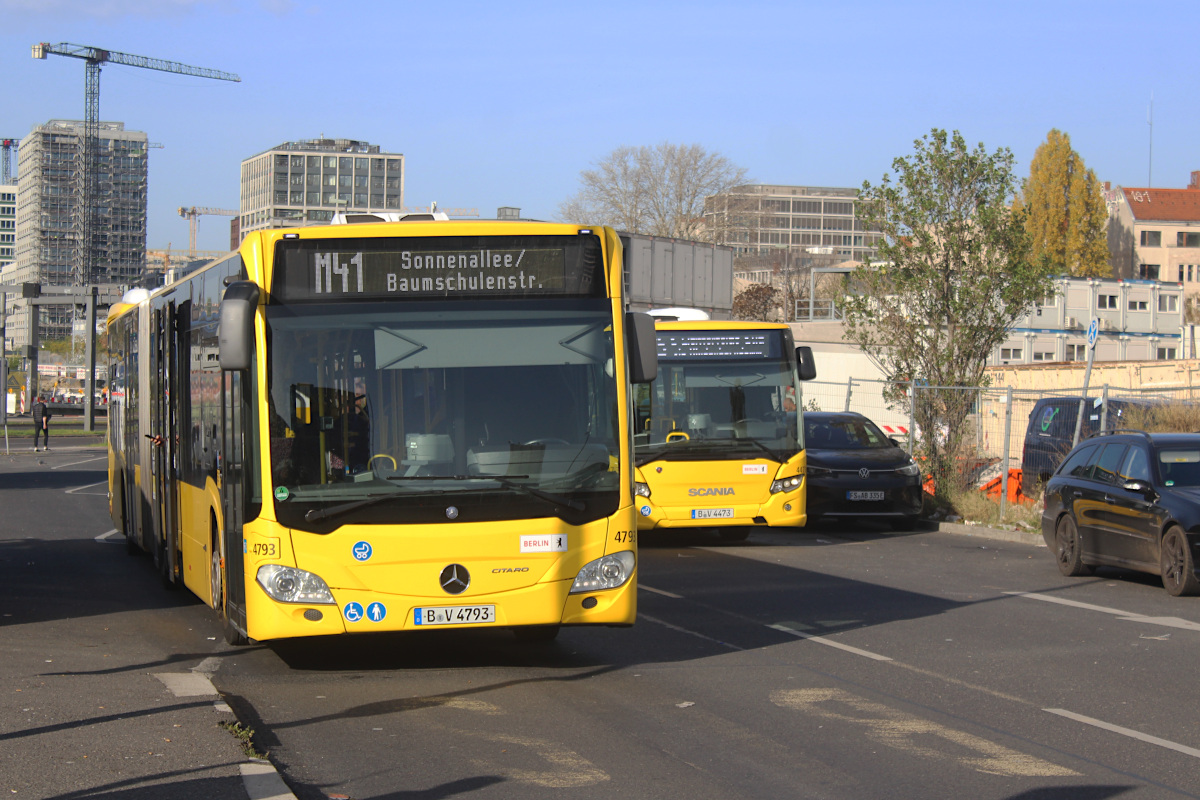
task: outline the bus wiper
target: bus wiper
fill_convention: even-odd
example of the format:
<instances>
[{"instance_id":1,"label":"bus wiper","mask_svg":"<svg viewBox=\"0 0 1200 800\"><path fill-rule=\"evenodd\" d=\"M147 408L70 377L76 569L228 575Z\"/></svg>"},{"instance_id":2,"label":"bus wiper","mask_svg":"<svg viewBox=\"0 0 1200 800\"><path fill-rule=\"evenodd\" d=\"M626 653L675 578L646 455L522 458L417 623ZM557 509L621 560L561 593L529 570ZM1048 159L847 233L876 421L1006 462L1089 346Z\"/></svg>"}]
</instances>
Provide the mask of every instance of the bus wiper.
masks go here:
<instances>
[{"instance_id":1,"label":"bus wiper","mask_svg":"<svg viewBox=\"0 0 1200 800\"><path fill-rule=\"evenodd\" d=\"M536 488L510 480L508 478L529 478L529 475L514 475L505 477L486 475L456 475L452 476L389 476L388 480L402 481L413 480L445 480L468 481L492 481L504 487L520 492L556 505L563 505L573 510L582 512L586 509L586 505L580 501L546 492Z\"/></svg>"},{"instance_id":2,"label":"bus wiper","mask_svg":"<svg viewBox=\"0 0 1200 800\"><path fill-rule=\"evenodd\" d=\"M475 480L490 480L515 491L522 492L534 497L556 505L563 505L573 510L581 512L586 510L586 505L581 501L554 494L523 484L512 481L504 477L479 475L470 477ZM509 476L520 478L529 476Z\"/></svg>"},{"instance_id":3,"label":"bus wiper","mask_svg":"<svg viewBox=\"0 0 1200 800\"><path fill-rule=\"evenodd\" d=\"M314 522L346 513L361 508L376 504L384 500L400 496L401 492L393 492L385 494L377 494L369 495L363 499L325 508L311 509L305 513L304 519L308 522Z\"/></svg>"}]
</instances>

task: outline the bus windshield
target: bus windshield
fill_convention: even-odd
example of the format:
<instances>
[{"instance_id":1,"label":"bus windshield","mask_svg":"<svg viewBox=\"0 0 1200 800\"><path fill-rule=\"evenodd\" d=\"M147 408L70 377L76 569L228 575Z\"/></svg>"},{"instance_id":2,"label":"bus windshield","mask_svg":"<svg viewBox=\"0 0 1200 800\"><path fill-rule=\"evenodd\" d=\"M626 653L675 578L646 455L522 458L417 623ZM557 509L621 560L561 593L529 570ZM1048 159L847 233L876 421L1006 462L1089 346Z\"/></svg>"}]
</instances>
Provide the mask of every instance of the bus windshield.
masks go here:
<instances>
[{"instance_id":1,"label":"bus windshield","mask_svg":"<svg viewBox=\"0 0 1200 800\"><path fill-rule=\"evenodd\" d=\"M660 331L659 373L652 385L635 387L637 402L636 460L639 464L662 458L677 460L766 457L782 463L801 449L801 435L798 429L795 398L799 396L794 361L788 358L789 348L773 348L773 355L672 358L669 349L665 354Z\"/></svg>"},{"instance_id":2,"label":"bus windshield","mask_svg":"<svg viewBox=\"0 0 1200 800\"><path fill-rule=\"evenodd\" d=\"M406 523L491 520L559 516L574 524L613 514L619 502L618 411L622 396L614 380L612 314L608 300L580 298L488 302L444 301L356 304L350 314L345 305L276 305L267 307L271 473L277 518L291 527L324 533L346 523Z\"/></svg>"}]
</instances>

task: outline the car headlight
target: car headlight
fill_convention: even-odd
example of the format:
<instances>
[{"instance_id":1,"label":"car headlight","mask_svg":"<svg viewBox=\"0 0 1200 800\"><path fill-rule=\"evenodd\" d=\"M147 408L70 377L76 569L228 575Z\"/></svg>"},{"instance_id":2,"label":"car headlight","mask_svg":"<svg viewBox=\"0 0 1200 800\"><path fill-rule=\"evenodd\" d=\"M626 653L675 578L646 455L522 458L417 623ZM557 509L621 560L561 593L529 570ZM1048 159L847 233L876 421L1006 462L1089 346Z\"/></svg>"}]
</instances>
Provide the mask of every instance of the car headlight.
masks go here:
<instances>
[{"instance_id":1,"label":"car headlight","mask_svg":"<svg viewBox=\"0 0 1200 800\"><path fill-rule=\"evenodd\" d=\"M256 578L257 582L270 597L279 602L305 604L334 604L334 599L329 588L322 578L312 573L299 569L276 564L266 564L259 568Z\"/></svg>"},{"instance_id":2,"label":"car headlight","mask_svg":"<svg viewBox=\"0 0 1200 800\"><path fill-rule=\"evenodd\" d=\"M635 554L631 551L622 551L604 556L585 565L578 574L570 590L571 594L618 588L630 579L635 565Z\"/></svg>"},{"instance_id":3,"label":"car headlight","mask_svg":"<svg viewBox=\"0 0 1200 800\"><path fill-rule=\"evenodd\" d=\"M811 478L816 477L824 478L833 476L833 471L830 469L816 466L808 465L806 469L807 476Z\"/></svg>"},{"instance_id":4,"label":"car headlight","mask_svg":"<svg viewBox=\"0 0 1200 800\"><path fill-rule=\"evenodd\" d=\"M797 475L791 477L773 481L770 488L771 494L794 490L800 486L803 482L803 476Z\"/></svg>"},{"instance_id":5,"label":"car headlight","mask_svg":"<svg viewBox=\"0 0 1200 800\"><path fill-rule=\"evenodd\" d=\"M635 481L635 495L647 498L651 497L651 491L649 486L645 483Z\"/></svg>"},{"instance_id":6,"label":"car headlight","mask_svg":"<svg viewBox=\"0 0 1200 800\"><path fill-rule=\"evenodd\" d=\"M920 474L920 468L913 461L895 470L898 474L906 476L916 476Z\"/></svg>"}]
</instances>

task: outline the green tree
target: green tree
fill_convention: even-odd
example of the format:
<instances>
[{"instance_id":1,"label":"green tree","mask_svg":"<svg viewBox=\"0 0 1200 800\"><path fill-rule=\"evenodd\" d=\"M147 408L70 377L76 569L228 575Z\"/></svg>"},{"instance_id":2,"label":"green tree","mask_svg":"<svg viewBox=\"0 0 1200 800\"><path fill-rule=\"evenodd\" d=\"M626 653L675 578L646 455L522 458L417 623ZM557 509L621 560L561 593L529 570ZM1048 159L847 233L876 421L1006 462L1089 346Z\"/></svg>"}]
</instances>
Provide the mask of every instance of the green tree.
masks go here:
<instances>
[{"instance_id":1,"label":"green tree","mask_svg":"<svg viewBox=\"0 0 1200 800\"><path fill-rule=\"evenodd\" d=\"M558 206L560 219L581 224L607 224L627 232L688 239L713 238L703 223L704 201L707 196L723 192L746 180L746 171L719 154L709 152L699 145L680 145L664 142L655 146L620 146L590 169L581 171L579 192Z\"/></svg>"},{"instance_id":2,"label":"green tree","mask_svg":"<svg viewBox=\"0 0 1200 800\"><path fill-rule=\"evenodd\" d=\"M782 298L781 292L766 284L751 284L734 298L731 311L732 317L739 320L766 321L779 310Z\"/></svg>"},{"instance_id":3,"label":"green tree","mask_svg":"<svg viewBox=\"0 0 1200 800\"><path fill-rule=\"evenodd\" d=\"M922 434L920 448L935 479L937 493L944 497L960 484L961 462L968 427L964 423L985 378L984 369L990 353L1003 341L1010 326L1050 290L1050 272L1031 260L1022 213L1012 205L1015 189L1012 154L1006 147L989 154L981 143L970 151L960 133L935 129L914 143L914 154L893 160L893 175L884 174L879 186L864 182L858 211L868 229L881 232L877 258L858 270L847 283L853 289L843 300L845 337L871 356L889 379L898 383L922 382L914 408Z\"/></svg>"},{"instance_id":4,"label":"green tree","mask_svg":"<svg viewBox=\"0 0 1200 800\"><path fill-rule=\"evenodd\" d=\"M1053 128L1036 151L1030 166L1030 175L1025 183L1022 201L1034 260L1045 258L1056 273L1084 277L1097 277L1111 274L1106 236L1107 212L1100 184L1093 171L1085 166L1083 160L1072 147L1068 135Z\"/></svg>"}]
</instances>

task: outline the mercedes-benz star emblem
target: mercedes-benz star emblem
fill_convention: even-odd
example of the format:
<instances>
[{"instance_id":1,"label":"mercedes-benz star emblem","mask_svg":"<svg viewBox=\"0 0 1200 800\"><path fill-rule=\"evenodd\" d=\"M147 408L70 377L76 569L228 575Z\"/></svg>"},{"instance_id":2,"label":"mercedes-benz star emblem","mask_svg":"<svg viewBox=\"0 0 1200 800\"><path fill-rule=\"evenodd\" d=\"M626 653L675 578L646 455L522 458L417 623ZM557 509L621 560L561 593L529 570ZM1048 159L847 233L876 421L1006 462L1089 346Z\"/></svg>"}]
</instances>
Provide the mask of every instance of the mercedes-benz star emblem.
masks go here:
<instances>
[{"instance_id":1,"label":"mercedes-benz star emblem","mask_svg":"<svg viewBox=\"0 0 1200 800\"><path fill-rule=\"evenodd\" d=\"M858 476L862 479L868 479L870 475L870 470L867 468L860 468L858 471Z\"/></svg>"},{"instance_id":2,"label":"mercedes-benz star emblem","mask_svg":"<svg viewBox=\"0 0 1200 800\"><path fill-rule=\"evenodd\" d=\"M459 514L459 509L454 506L450 506L446 508L445 514L447 518L452 520L457 518Z\"/></svg>"},{"instance_id":3,"label":"mercedes-benz star emblem","mask_svg":"<svg viewBox=\"0 0 1200 800\"><path fill-rule=\"evenodd\" d=\"M444 568L440 574L439 581L443 590L449 594L455 595L460 594L468 588L470 581L470 575L466 568L458 564L450 564Z\"/></svg>"}]
</instances>

